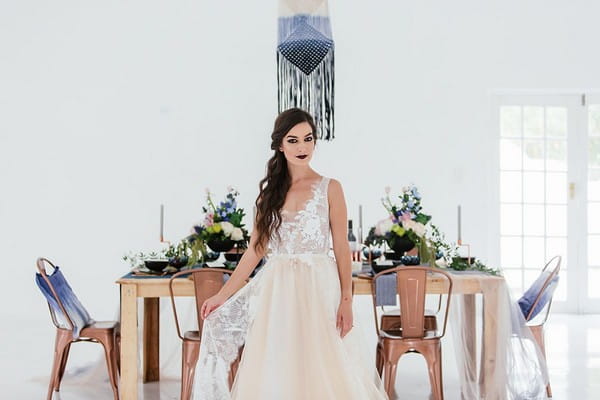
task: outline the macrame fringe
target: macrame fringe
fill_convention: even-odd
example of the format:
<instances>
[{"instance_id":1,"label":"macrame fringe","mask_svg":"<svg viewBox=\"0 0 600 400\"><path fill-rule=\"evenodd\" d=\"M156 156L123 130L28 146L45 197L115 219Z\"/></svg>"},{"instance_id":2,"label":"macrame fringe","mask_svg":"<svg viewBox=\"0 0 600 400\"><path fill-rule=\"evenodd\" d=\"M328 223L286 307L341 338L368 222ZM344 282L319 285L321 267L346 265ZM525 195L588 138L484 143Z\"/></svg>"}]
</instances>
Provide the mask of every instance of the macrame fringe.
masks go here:
<instances>
[{"instance_id":1,"label":"macrame fringe","mask_svg":"<svg viewBox=\"0 0 600 400\"><path fill-rule=\"evenodd\" d=\"M279 112L295 107L301 108L314 116L317 127L317 135L319 139L330 140L334 139L334 51L333 46L320 64L308 76L291 63L278 51L277 56L278 78L278 104Z\"/></svg>"}]
</instances>

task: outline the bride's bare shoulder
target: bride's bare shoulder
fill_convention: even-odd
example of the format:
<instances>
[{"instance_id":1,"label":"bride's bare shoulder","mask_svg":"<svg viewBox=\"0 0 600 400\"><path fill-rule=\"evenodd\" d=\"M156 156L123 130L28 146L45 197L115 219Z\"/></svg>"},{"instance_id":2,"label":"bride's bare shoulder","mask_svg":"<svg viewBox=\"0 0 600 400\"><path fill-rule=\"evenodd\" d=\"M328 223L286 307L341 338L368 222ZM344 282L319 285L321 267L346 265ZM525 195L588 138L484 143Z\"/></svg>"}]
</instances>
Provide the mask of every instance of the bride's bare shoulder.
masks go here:
<instances>
[{"instance_id":1,"label":"bride's bare shoulder","mask_svg":"<svg viewBox=\"0 0 600 400\"><path fill-rule=\"evenodd\" d=\"M335 201L336 199L339 200L343 199L343 189L342 185L340 181L334 178L329 178L328 186L327 190L329 199Z\"/></svg>"}]
</instances>

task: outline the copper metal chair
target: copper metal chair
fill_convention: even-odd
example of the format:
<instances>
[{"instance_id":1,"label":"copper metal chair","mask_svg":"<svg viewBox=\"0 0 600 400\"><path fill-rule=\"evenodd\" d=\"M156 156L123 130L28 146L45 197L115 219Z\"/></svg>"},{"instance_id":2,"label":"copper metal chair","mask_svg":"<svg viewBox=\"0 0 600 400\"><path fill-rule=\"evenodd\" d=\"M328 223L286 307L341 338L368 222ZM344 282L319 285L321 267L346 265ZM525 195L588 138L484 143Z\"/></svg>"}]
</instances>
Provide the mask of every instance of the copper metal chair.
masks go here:
<instances>
[{"instance_id":1,"label":"copper metal chair","mask_svg":"<svg viewBox=\"0 0 600 400\"><path fill-rule=\"evenodd\" d=\"M423 355L427 363L433 396L434 400L443 400L441 344L440 339L444 336L446 329L450 299L452 292L452 279L449 274L436 268L420 266L403 266L387 270L375 275L372 281L372 293L376 293L377 278L382 275L392 273L397 273L397 290L400 300L399 324L386 327L380 327L376 317L376 327L378 335L378 342L376 354L376 364L378 372L384 375L385 389L391 399L393 395L397 364L402 355L409 352L415 352ZM441 332L437 330L437 318L435 324L427 321L425 306L426 291L428 283L428 276L431 272L437 276L434 282L438 294L441 293L447 297L445 304L443 324ZM373 304L376 312L375 297L373 294Z\"/></svg>"},{"instance_id":2,"label":"copper metal chair","mask_svg":"<svg viewBox=\"0 0 600 400\"><path fill-rule=\"evenodd\" d=\"M205 300L218 293L224 284L224 274L233 274L230 270L218 268L199 268L196 269L178 272L172 276L169 282L169 288L178 336L182 341L182 371L181 394L181 400L189 400L192 392L194 372L199 356L200 344L200 340L202 336L202 319L200 313L201 307ZM181 278L182 275L190 275L194 283L198 326L198 330L187 331L182 334L180 326L174 297L173 286L176 279ZM232 386L237 370L241 355L241 349L238 358L231 366L229 377L229 386Z\"/></svg>"},{"instance_id":3,"label":"copper metal chair","mask_svg":"<svg viewBox=\"0 0 600 400\"><path fill-rule=\"evenodd\" d=\"M47 400L51 400L53 395L53 391L58 392L65 370L70 349L71 344L77 342L89 342L100 343L104 348L110 382L112 387L115 400L119 400L118 381L119 367L118 363L119 353L119 342L118 333L119 323L116 321L111 321L95 322L81 330L80 335L78 339L73 339L73 332L74 326L72 321L66 311L63 303L47 275L46 270L46 264L56 269L55 265L46 258L38 258L36 264L38 271L51 290L53 296L59 306L67 326L64 326L59 323L52 307L48 304L52 320L56 328L56 336L54 350L54 358L47 396Z\"/></svg>"},{"instance_id":4,"label":"copper metal chair","mask_svg":"<svg viewBox=\"0 0 600 400\"><path fill-rule=\"evenodd\" d=\"M547 272L547 276L534 301L530 309L525 318L535 340L540 348L545 360L546 358L544 332L544 326L549 316L552 300L553 292L548 294L547 304L544 307L537 315L534 315L534 311L540 302L541 302L546 291L549 287L552 281L557 278L559 273L562 259L561 256L555 256L547 262L541 272L542 273ZM548 397L552 398L552 393L550 383L548 383L546 390Z\"/></svg>"}]
</instances>

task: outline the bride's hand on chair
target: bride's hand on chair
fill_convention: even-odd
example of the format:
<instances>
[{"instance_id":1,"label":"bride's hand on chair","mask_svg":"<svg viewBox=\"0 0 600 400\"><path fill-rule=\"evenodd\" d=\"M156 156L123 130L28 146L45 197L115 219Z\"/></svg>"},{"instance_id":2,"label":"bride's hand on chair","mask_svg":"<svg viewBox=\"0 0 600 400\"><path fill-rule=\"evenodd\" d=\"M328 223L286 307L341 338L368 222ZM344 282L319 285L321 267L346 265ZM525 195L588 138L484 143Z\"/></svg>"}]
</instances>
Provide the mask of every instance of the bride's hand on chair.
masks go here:
<instances>
[{"instance_id":1,"label":"bride's hand on chair","mask_svg":"<svg viewBox=\"0 0 600 400\"><path fill-rule=\"evenodd\" d=\"M213 311L224 303L227 299L224 295L217 294L204 301L202 305L200 314L202 319L204 319Z\"/></svg>"}]
</instances>

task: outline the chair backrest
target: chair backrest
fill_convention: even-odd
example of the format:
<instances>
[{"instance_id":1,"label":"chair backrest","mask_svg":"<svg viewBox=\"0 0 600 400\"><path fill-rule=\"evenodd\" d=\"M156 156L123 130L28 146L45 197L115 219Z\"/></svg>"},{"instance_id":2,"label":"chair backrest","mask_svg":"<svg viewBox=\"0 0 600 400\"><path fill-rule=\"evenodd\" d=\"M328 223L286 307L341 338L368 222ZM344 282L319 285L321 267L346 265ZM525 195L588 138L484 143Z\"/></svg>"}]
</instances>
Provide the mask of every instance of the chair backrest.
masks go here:
<instances>
[{"instance_id":1,"label":"chair backrest","mask_svg":"<svg viewBox=\"0 0 600 400\"><path fill-rule=\"evenodd\" d=\"M437 333L434 337L440 337L444 336L446 329L449 308L452 291L452 278L448 273L437 268L433 268L428 266L403 266L386 270L376 274L372 281L373 293L376 291L377 279L380 275L396 273L397 293L400 299L400 318L403 338L424 338L426 334L425 327L425 302L428 286L430 284L435 287L435 294L443 294L447 296L446 305L444 312L444 321L441 333ZM379 326L376 316L376 327L379 332ZM375 306L375 297L373 297L374 304ZM427 281L431 278L431 282Z\"/></svg>"},{"instance_id":2,"label":"chair backrest","mask_svg":"<svg viewBox=\"0 0 600 400\"><path fill-rule=\"evenodd\" d=\"M38 271L35 278L37 284L47 300L52 320L54 324L57 328L73 330L73 339L79 338L80 331L86 326L93 322L93 320L85 308L78 299L59 268L46 258L41 257L36 260L36 266ZM46 271L46 266L50 266L53 270L52 274L49 277Z\"/></svg>"},{"instance_id":3,"label":"chair backrest","mask_svg":"<svg viewBox=\"0 0 600 400\"><path fill-rule=\"evenodd\" d=\"M178 272L171 277L169 283L169 288L174 315L178 334L181 339L183 339L180 328L178 318L174 297L173 284L176 279L189 274L194 284L194 288L196 304L196 310L198 325L198 329L201 337L203 323L200 313L202 304L209 298L218 293L225 283L224 275L231 275L232 271L227 269L217 268L199 268L190 270Z\"/></svg>"},{"instance_id":4,"label":"chair backrest","mask_svg":"<svg viewBox=\"0 0 600 400\"><path fill-rule=\"evenodd\" d=\"M561 265L562 257L558 255L552 258L546 263L539 276L521 298L518 302L523 312L526 321L532 321L539 313L543 311L542 317L537 324L541 325L545 323L549 314L554 292L558 283L560 269Z\"/></svg>"}]
</instances>

